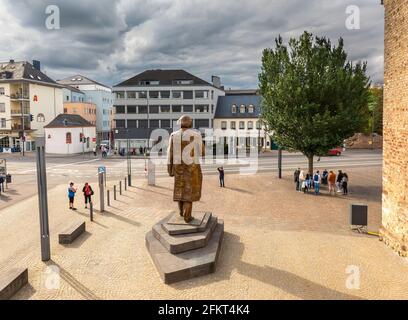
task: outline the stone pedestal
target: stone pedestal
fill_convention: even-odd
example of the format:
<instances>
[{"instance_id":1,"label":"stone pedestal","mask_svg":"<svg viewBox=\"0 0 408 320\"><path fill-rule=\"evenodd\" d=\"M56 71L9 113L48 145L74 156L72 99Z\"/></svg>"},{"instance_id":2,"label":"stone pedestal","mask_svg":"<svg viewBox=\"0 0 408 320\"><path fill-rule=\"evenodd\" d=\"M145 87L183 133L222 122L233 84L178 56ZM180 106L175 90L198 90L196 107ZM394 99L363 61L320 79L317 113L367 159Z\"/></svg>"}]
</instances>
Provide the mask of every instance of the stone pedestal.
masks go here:
<instances>
[{"instance_id":1,"label":"stone pedestal","mask_svg":"<svg viewBox=\"0 0 408 320\"><path fill-rule=\"evenodd\" d=\"M152 230L146 234L146 246L159 273L164 282L168 284L208 274L214 272L216 267L224 232L224 222L208 212L193 212L194 220L189 223L185 223L178 213L173 213L168 216L153 226Z\"/></svg>"}]
</instances>

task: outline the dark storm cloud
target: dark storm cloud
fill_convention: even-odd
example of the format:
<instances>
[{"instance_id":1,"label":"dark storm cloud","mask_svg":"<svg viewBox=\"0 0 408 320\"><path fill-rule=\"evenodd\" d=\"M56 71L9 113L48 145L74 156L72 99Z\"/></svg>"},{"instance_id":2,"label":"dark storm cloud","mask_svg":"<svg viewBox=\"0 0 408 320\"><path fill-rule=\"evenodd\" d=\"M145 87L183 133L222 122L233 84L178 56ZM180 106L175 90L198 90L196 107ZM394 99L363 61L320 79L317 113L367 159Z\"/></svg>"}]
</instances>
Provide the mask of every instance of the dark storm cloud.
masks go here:
<instances>
[{"instance_id":1,"label":"dark storm cloud","mask_svg":"<svg viewBox=\"0 0 408 320\"><path fill-rule=\"evenodd\" d=\"M108 84L115 84L147 68L183 68L207 80L214 74L220 75L226 87L256 87L263 48L274 46L274 39L280 34L286 40L307 30L317 35L330 37L335 44L339 37L343 37L350 59L368 61L369 74L374 82L382 82L383 64L383 8L375 0L355 0L351 3L341 0L290 0L286 1L262 0L247 1L239 0L210 1L192 0L169 0L71 1L12 1L0 0L5 14L0 19L0 29L6 30L0 50L0 60L6 60L10 58L30 60L34 58L41 60L49 75L58 78L75 73L82 73ZM45 7L51 3L59 6L61 14L61 30L47 30L45 26ZM361 13L361 30L346 30L346 7L350 4L358 5Z\"/></svg>"}]
</instances>

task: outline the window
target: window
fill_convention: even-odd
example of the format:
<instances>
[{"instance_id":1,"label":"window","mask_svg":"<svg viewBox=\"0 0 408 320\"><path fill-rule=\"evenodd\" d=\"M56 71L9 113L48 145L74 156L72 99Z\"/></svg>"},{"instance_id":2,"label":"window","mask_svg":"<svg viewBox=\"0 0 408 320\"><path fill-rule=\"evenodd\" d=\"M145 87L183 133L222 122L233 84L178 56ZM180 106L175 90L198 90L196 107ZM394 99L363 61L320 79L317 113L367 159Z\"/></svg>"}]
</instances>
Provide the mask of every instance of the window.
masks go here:
<instances>
[{"instance_id":1,"label":"window","mask_svg":"<svg viewBox=\"0 0 408 320\"><path fill-rule=\"evenodd\" d=\"M149 97L155 99L159 98L159 91L149 91Z\"/></svg>"},{"instance_id":2,"label":"window","mask_svg":"<svg viewBox=\"0 0 408 320\"><path fill-rule=\"evenodd\" d=\"M159 128L159 120L150 120L150 128Z\"/></svg>"},{"instance_id":3,"label":"window","mask_svg":"<svg viewBox=\"0 0 408 320\"><path fill-rule=\"evenodd\" d=\"M71 132L67 132L66 135L66 144L71 144L72 142L72 136Z\"/></svg>"},{"instance_id":4,"label":"window","mask_svg":"<svg viewBox=\"0 0 408 320\"><path fill-rule=\"evenodd\" d=\"M245 105L241 105L240 108L240 113L245 113Z\"/></svg>"},{"instance_id":5,"label":"window","mask_svg":"<svg viewBox=\"0 0 408 320\"><path fill-rule=\"evenodd\" d=\"M161 124L161 128L170 128L170 120L166 119L162 119L164 120L160 120Z\"/></svg>"},{"instance_id":6,"label":"window","mask_svg":"<svg viewBox=\"0 0 408 320\"><path fill-rule=\"evenodd\" d=\"M256 129L261 129L260 122L261 121L256 121Z\"/></svg>"},{"instance_id":7,"label":"window","mask_svg":"<svg viewBox=\"0 0 408 320\"><path fill-rule=\"evenodd\" d=\"M5 103L0 103L0 112L5 112L6 111L5 108Z\"/></svg>"},{"instance_id":8,"label":"window","mask_svg":"<svg viewBox=\"0 0 408 320\"><path fill-rule=\"evenodd\" d=\"M148 120L139 120L138 128L148 128Z\"/></svg>"},{"instance_id":9,"label":"window","mask_svg":"<svg viewBox=\"0 0 408 320\"><path fill-rule=\"evenodd\" d=\"M182 110L182 106L180 105L173 105L172 108L172 112L175 113L180 113Z\"/></svg>"},{"instance_id":10,"label":"window","mask_svg":"<svg viewBox=\"0 0 408 320\"><path fill-rule=\"evenodd\" d=\"M124 99L125 97L125 92L123 91L118 91L120 92L116 92L116 98L119 99Z\"/></svg>"},{"instance_id":11,"label":"window","mask_svg":"<svg viewBox=\"0 0 408 320\"><path fill-rule=\"evenodd\" d=\"M170 91L160 91L160 96L162 99L166 99L170 98Z\"/></svg>"},{"instance_id":12,"label":"window","mask_svg":"<svg viewBox=\"0 0 408 320\"><path fill-rule=\"evenodd\" d=\"M227 128L227 121L221 121L221 128L222 130L226 130Z\"/></svg>"},{"instance_id":13,"label":"window","mask_svg":"<svg viewBox=\"0 0 408 320\"><path fill-rule=\"evenodd\" d=\"M127 99L136 99L136 92L134 91L128 91L127 94Z\"/></svg>"},{"instance_id":14,"label":"window","mask_svg":"<svg viewBox=\"0 0 408 320\"><path fill-rule=\"evenodd\" d=\"M64 108L63 111L66 115L67 112L67 108Z\"/></svg>"},{"instance_id":15,"label":"window","mask_svg":"<svg viewBox=\"0 0 408 320\"><path fill-rule=\"evenodd\" d=\"M127 128L136 128L137 126L137 120L127 120Z\"/></svg>"},{"instance_id":16,"label":"window","mask_svg":"<svg viewBox=\"0 0 408 320\"><path fill-rule=\"evenodd\" d=\"M69 101L70 99L68 95L66 97L66 101Z\"/></svg>"},{"instance_id":17,"label":"window","mask_svg":"<svg viewBox=\"0 0 408 320\"><path fill-rule=\"evenodd\" d=\"M125 106L116 106L115 109L116 109L116 113L119 114L124 114L125 112Z\"/></svg>"},{"instance_id":18,"label":"window","mask_svg":"<svg viewBox=\"0 0 408 320\"><path fill-rule=\"evenodd\" d=\"M37 115L37 122L45 122L45 118L44 114L40 113Z\"/></svg>"},{"instance_id":19,"label":"window","mask_svg":"<svg viewBox=\"0 0 408 320\"><path fill-rule=\"evenodd\" d=\"M182 91L172 91L172 97L175 99L181 99L181 97Z\"/></svg>"},{"instance_id":20,"label":"window","mask_svg":"<svg viewBox=\"0 0 408 320\"><path fill-rule=\"evenodd\" d=\"M153 106L149 106L149 112L153 114L155 114L159 113L159 106L155 105L151 105Z\"/></svg>"},{"instance_id":21,"label":"window","mask_svg":"<svg viewBox=\"0 0 408 320\"><path fill-rule=\"evenodd\" d=\"M235 121L231 121L230 124L230 129L235 130L236 128L236 122Z\"/></svg>"},{"instance_id":22,"label":"window","mask_svg":"<svg viewBox=\"0 0 408 320\"><path fill-rule=\"evenodd\" d=\"M127 106L127 113L130 114L136 114L136 106Z\"/></svg>"},{"instance_id":23,"label":"window","mask_svg":"<svg viewBox=\"0 0 408 320\"><path fill-rule=\"evenodd\" d=\"M160 107L160 112L163 113L169 113L170 111L170 105L163 105L161 106Z\"/></svg>"},{"instance_id":24,"label":"window","mask_svg":"<svg viewBox=\"0 0 408 320\"><path fill-rule=\"evenodd\" d=\"M144 81L140 81L140 85L159 85L160 83L159 81L153 80L142 80Z\"/></svg>"},{"instance_id":25,"label":"window","mask_svg":"<svg viewBox=\"0 0 408 320\"><path fill-rule=\"evenodd\" d=\"M171 83L173 83L173 85L189 85L194 83L193 80L175 80Z\"/></svg>"},{"instance_id":26,"label":"window","mask_svg":"<svg viewBox=\"0 0 408 320\"><path fill-rule=\"evenodd\" d=\"M0 95L5 95L5 88L4 87L0 87Z\"/></svg>"},{"instance_id":27,"label":"window","mask_svg":"<svg viewBox=\"0 0 408 320\"><path fill-rule=\"evenodd\" d=\"M195 112L199 113L208 112L209 108L209 106L207 105L195 105Z\"/></svg>"},{"instance_id":28,"label":"window","mask_svg":"<svg viewBox=\"0 0 408 320\"><path fill-rule=\"evenodd\" d=\"M2 128L6 128L6 118L1 118L0 121L0 127Z\"/></svg>"},{"instance_id":29,"label":"window","mask_svg":"<svg viewBox=\"0 0 408 320\"><path fill-rule=\"evenodd\" d=\"M139 99L146 99L147 97L147 92L143 91L141 92L139 92Z\"/></svg>"},{"instance_id":30,"label":"window","mask_svg":"<svg viewBox=\"0 0 408 320\"><path fill-rule=\"evenodd\" d=\"M207 99L208 97L208 92L209 94L208 90L196 90L195 93L195 98L200 99Z\"/></svg>"},{"instance_id":31,"label":"window","mask_svg":"<svg viewBox=\"0 0 408 320\"><path fill-rule=\"evenodd\" d=\"M248 129L248 130L252 130L253 128L253 121L248 121L247 125Z\"/></svg>"},{"instance_id":32,"label":"window","mask_svg":"<svg viewBox=\"0 0 408 320\"><path fill-rule=\"evenodd\" d=\"M198 128L208 128L209 126L209 120L207 119L196 119L195 122L195 127Z\"/></svg>"},{"instance_id":33,"label":"window","mask_svg":"<svg viewBox=\"0 0 408 320\"><path fill-rule=\"evenodd\" d=\"M193 91L183 91L183 99L193 99Z\"/></svg>"},{"instance_id":34,"label":"window","mask_svg":"<svg viewBox=\"0 0 408 320\"><path fill-rule=\"evenodd\" d=\"M249 105L248 108L248 113L254 113L254 106L253 105Z\"/></svg>"},{"instance_id":35,"label":"window","mask_svg":"<svg viewBox=\"0 0 408 320\"><path fill-rule=\"evenodd\" d=\"M244 121L240 121L239 124L239 129L244 130L245 128L245 122Z\"/></svg>"},{"instance_id":36,"label":"window","mask_svg":"<svg viewBox=\"0 0 408 320\"><path fill-rule=\"evenodd\" d=\"M138 109L138 113L141 114L147 114L147 106L139 106Z\"/></svg>"},{"instance_id":37,"label":"window","mask_svg":"<svg viewBox=\"0 0 408 320\"><path fill-rule=\"evenodd\" d=\"M125 128L125 120L116 120L116 127L119 128Z\"/></svg>"},{"instance_id":38,"label":"window","mask_svg":"<svg viewBox=\"0 0 408 320\"><path fill-rule=\"evenodd\" d=\"M193 112L193 105L184 105L183 108L183 112Z\"/></svg>"}]
</instances>

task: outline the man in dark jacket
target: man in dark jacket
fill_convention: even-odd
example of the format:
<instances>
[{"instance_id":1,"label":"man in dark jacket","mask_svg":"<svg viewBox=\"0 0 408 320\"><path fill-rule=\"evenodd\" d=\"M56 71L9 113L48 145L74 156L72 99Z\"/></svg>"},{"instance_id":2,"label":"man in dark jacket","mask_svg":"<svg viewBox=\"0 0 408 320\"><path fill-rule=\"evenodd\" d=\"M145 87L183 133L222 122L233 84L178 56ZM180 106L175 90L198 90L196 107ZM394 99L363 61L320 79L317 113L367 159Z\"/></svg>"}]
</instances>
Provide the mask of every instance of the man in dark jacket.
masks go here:
<instances>
[{"instance_id":1,"label":"man in dark jacket","mask_svg":"<svg viewBox=\"0 0 408 320\"><path fill-rule=\"evenodd\" d=\"M299 178L300 174L300 168L299 168L295 170L294 175L294 180L296 187L296 191L300 191L301 185L300 187L300 182Z\"/></svg>"},{"instance_id":2,"label":"man in dark jacket","mask_svg":"<svg viewBox=\"0 0 408 320\"><path fill-rule=\"evenodd\" d=\"M220 188L221 187L225 187L224 178L224 170L222 166L218 168L217 169L219 173Z\"/></svg>"}]
</instances>

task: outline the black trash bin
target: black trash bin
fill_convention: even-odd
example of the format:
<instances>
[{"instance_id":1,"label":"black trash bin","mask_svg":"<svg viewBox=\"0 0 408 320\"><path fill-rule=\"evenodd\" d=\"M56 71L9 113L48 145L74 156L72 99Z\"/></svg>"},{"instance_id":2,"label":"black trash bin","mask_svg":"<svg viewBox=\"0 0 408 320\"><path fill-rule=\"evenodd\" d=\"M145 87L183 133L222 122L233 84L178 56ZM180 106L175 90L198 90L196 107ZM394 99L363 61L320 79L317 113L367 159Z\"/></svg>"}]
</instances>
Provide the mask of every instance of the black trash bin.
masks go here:
<instances>
[{"instance_id":1,"label":"black trash bin","mask_svg":"<svg viewBox=\"0 0 408 320\"><path fill-rule=\"evenodd\" d=\"M10 173L9 175L8 173L6 176L6 181L7 183L11 183L12 182L11 177Z\"/></svg>"}]
</instances>

